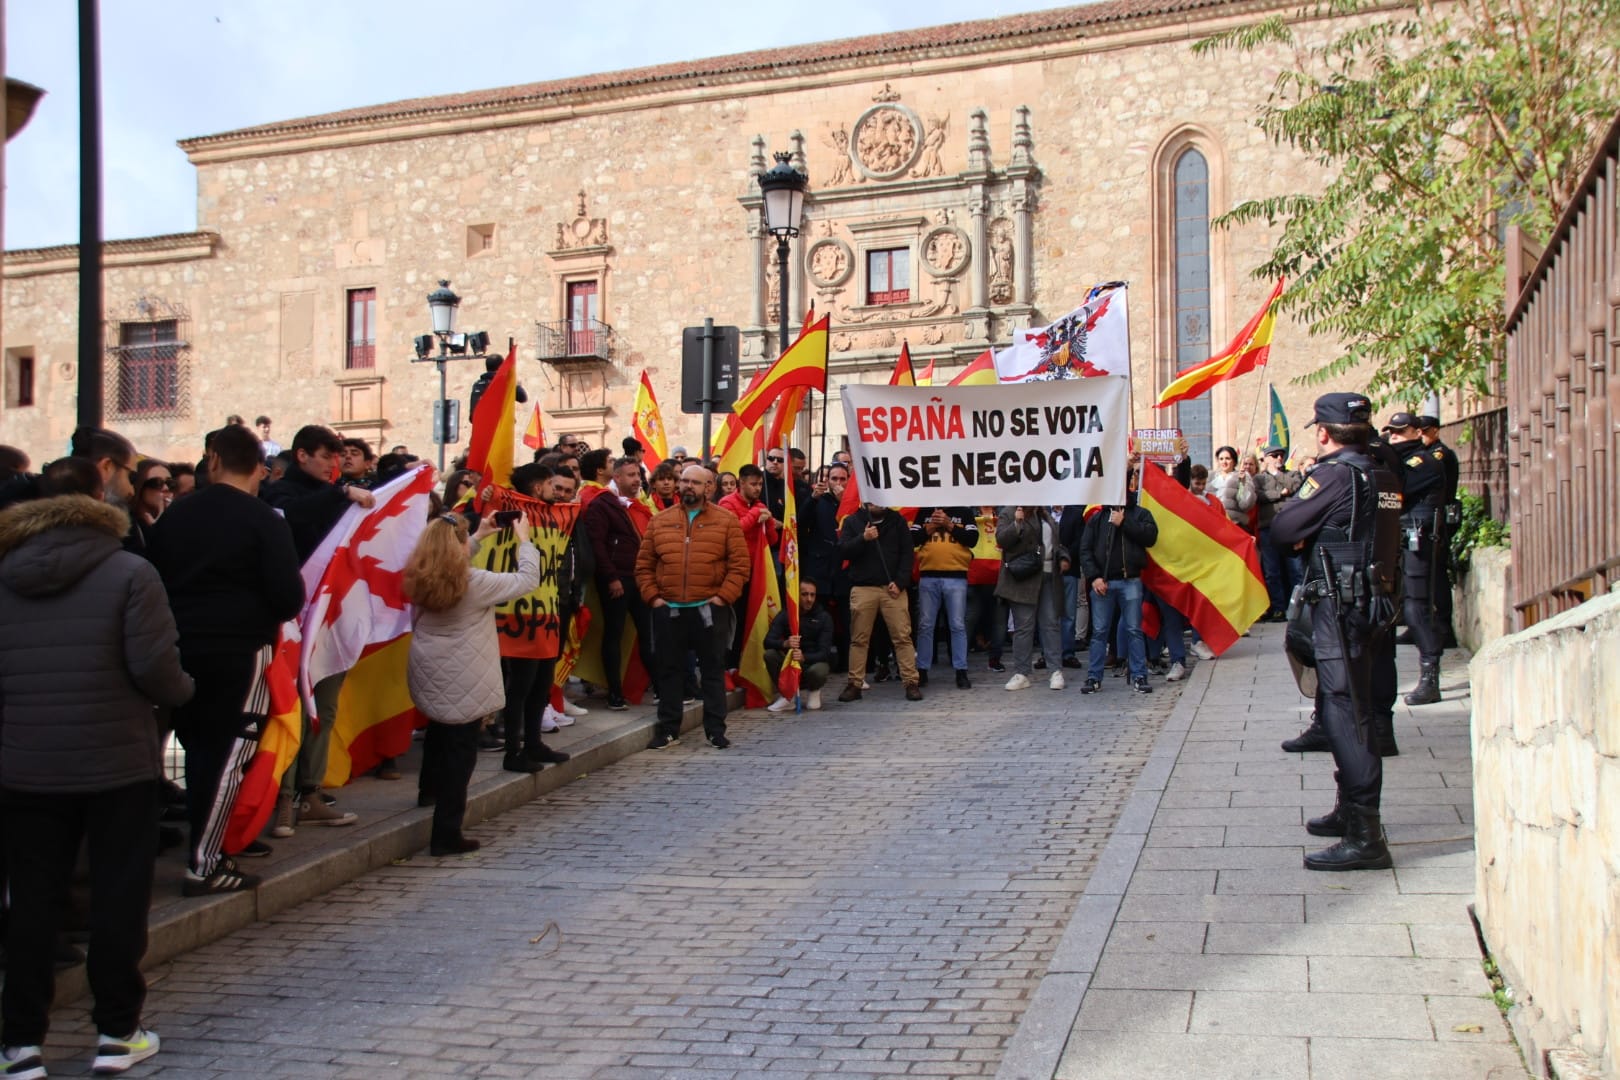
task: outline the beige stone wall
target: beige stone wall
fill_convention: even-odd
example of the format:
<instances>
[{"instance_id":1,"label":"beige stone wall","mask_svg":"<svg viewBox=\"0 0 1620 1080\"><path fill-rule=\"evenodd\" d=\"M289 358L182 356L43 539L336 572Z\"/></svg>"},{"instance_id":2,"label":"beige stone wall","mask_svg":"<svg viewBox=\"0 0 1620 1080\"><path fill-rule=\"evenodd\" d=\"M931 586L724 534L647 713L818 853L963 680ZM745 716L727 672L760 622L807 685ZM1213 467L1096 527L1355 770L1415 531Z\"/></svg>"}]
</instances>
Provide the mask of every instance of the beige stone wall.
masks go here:
<instances>
[{"instance_id":1,"label":"beige stone wall","mask_svg":"<svg viewBox=\"0 0 1620 1080\"><path fill-rule=\"evenodd\" d=\"M892 213L968 215L949 179L968 169L971 111L986 109L992 169L1008 166L1016 105L1029 105L1037 181L1029 274L1033 311L1008 307L987 322L997 341L1015 324L1063 315L1099 280L1130 281L1137 424L1160 426L1151 402L1171 354L1168 297L1169 149L1196 144L1210 157L1212 208L1320 183L1314 165L1268 144L1251 123L1283 57L1192 56L1188 26L1108 32L1015 55L843 70L716 90L646 93L514 123L501 117L441 133L327 136L198 151L198 227L222 236L214 258L177 267L148 266L108 275L109 308L149 290L191 308L194 371L190 416L170 425L114 423L163 452L194 454L202 433L229 413L271 413L284 443L301 421L344 422L346 430L429 454L434 366L412 363L411 337L428 329L425 296L443 276L462 297L461 327L517 339L522 383L545 403L548 435L570 429L594 441L627 435L634 387L644 367L650 374L674 442L697 447L699 419L678 414L679 331L711 315L717 323L758 326L757 248L740 198L755 190L749 170L754 135L781 150L800 129L812 184L811 219ZM939 188L883 202L884 183L868 182L833 206L815 202L839 169L830 133L849 126L885 91L927 120L947 118ZM536 321L562 319L564 261L553 257L559 225L574 221L583 190L589 217L606 219L602 318L616 329L616 354L601 386L536 361ZM59 356L71 357L73 278L8 281L4 318L9 339L39 342L45 408L37 416L0 415L0 437L48 453L71 429L72 380ZM1270 370L1214 391L1215 441L1243 444L1265 431L1265 382L1275 382L1297 426L1320 389L1289 383L1332 357L1332 346L1287 323L1279 327ZM1249 227L1212 240L1212 337L1217 348L1259 307L1270 285L1247 278L1272 237ZM379 329L376 372L356 383L343 372L345 289L376 287ZM851 327L851 349L835 355L834 381L885 381L899 347L868 327ZM975 326L965 315L936 341L910 340L920 365L937 356L942 380L961 365ZM477 364L452 364L449 392L465 401ZM494 248L470 252L469 227L494 224ZM802 241L795 250L795 306L807 299ZM834 443L843 425L835 395L830 413Z\"/></svg>"},{"instance_id":2,"label":"beige stone wall","mask_svg":"<svg viewBox=\"0 0 1620 1080\"><path fill-rule=\"evenodd\" d=\"M1603 1065L1605 1076L1620 1075L1620 780L1620 603L1620 594L1594 600L1489 646L1472 661L1474 783L1476 824L1476 905L1484 935L1518 1001L1512 1020L1529 1059L1540 1072L1545 1051L1569 1045Z\"/></svg>"},{"instance_id":3,"label":"beige stone wall","mask_svg":"<svg viewBox=\"0 0 1620 1080\"><path fill-rule=\"evenodd\" d=\"M1471 554L1469 570L1454 586L1453 626L1460 642L1471 652L1476 654L1512 630L1513 616L1508 589L1512 568L1512 552L1507 547L1475 548Z\"/></svg>"}]
</instances>

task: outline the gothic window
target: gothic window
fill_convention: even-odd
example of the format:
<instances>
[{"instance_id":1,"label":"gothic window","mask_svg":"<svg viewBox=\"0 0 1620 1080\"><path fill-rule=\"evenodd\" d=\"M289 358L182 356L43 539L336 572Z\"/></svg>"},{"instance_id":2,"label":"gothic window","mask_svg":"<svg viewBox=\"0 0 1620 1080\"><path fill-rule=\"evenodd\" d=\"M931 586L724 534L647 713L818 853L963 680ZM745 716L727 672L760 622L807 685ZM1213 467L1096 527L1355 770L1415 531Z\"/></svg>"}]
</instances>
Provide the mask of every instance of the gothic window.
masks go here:
<instances>
[{"instance_id":1,"label":"gothic window","mask_svg":"<svg viewBox=\"0 0 1620 1080\"><path fill-rule=\"evenodd\" d=\"M1173 268L1173 290L1171 298L1174 332L1173 347L1174 368L1177 373L1209 359L1211 352L1210 320L1211 312L1210 281L1209 170L1205 156L1196 148L1187 148L1176 157L1173 169L1171 253ZM1212 408L1208 395L1177 404L1178 424L1188 441L1193 459L1204 464L1212 461Z\"/></svg>"}]
</instances>

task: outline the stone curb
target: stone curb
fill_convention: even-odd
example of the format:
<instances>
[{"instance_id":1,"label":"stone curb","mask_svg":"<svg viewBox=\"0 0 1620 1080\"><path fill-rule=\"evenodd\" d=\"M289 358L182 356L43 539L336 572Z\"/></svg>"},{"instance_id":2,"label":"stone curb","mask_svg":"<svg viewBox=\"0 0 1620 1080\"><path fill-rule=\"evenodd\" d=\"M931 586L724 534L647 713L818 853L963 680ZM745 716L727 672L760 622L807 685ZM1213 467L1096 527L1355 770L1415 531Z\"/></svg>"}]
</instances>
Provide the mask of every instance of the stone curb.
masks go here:
<instances>
[{"instance_id":1,"label":"stone curb","mask_svg":"<svg viewBox=\"0 0 1620 1080\"><path fill-rule=\"evenodd\" d=\"M141 965L148 972L179 956L325 893L378 868L423 851L428 846L432 809L408 806L370 823L340 830L326 830L334 841L266 867L261 884L253 890L155 905L148 928L149 943ZM469 827L516 808L584 776L645 750L657 721L651 712L568 745L571 760L530 775L499 772L482 779L475 776L469 786L466 819ZM89 994L83 964L57 974L57 1004L66 1004ZM701 727L702 703L686 705L681 726L682 733ZM728 712L741 711L743 695L741 690L728 693Z\"/></svg>"},{"instance_id":2,"label":"stone curb","mask_svg":"<svg viewBox=\"0 0 1620 1080\"><path fill-rule=\"evenodd\" d=\"M1007 1046L996 1075L997 1080L1050 1080L1056 1073L1088 989L1165 790L1213 674L1215 663L1207 661L1195 665L1170 716L1161 728L1151 752L1067 924L1040 983Z\"/></svg>"}]
</instances>

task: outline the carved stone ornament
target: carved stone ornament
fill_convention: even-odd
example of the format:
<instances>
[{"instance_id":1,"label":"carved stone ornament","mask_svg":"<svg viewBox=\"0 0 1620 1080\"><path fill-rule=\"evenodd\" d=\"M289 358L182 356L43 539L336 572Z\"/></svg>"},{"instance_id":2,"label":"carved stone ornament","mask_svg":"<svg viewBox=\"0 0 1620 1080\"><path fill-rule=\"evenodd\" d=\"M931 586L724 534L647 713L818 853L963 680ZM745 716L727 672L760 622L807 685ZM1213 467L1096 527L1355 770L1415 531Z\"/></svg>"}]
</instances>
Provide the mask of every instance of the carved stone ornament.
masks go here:
<instances>
[{"instance_id":1,"label":"carved stone ornament","mask_svg":"<svg viewBox=\"0 0 1620 1080\"><path fill-rule=\"evenodd\" d=\"M833 336L831 344L834 351L843 352L848 352L853 348L854 340L850 334L846 333L838 333Z\"/></svg>"},{"instance_id":2,"label":"carved stone ornament","mask_svg":"<svg viewBox=\"0 0 1620 1080\"><path fill-rule=\"evenodd\" d=\"M586 194L582 189L578 194L577 214L573 221L557 224L555 250L562 251L590 247L606 246L608 242L607 222L605 218L593 218L588 215Z\"/></svg>"},{"instance_id":3,"label":"carved stone ornament","mask_svg":"<svg viewBox=\"0 0 1620 1080\"><path fill-rule=\"evenodd\" d=\"M854 260L852 250L841 238L822 238L811 244L806 255L806 269L811 281L816 287L824 289L835 289L844 285L850 278L854 269Z\"/></svg>"},{"instance_id":4,"label":"carved stone ornament","mask_svg":"<svg viewBox=\"0 0 1620 1080\"><path fill-rule=\"evenodd\" d=\"M937 226L923 236L920 247L923 269L934 278L954 277L962 272L967 265L971 252L971 245L966 232L957 226L947 224Z\"/></svg>"},{"instance_id":5,"label":"carved stone ornament","mask_svg":"<svg viewBox=\"0 0 1620 1080\"><path fill-rule=\"evenodd\" d=\"M989 244L991 265L990 296L992 302L1000 304L1009 303L1013 296L1014 251L1011 222L1004 218L999 218L991 223Z\"/></svg>"},{"instance_id":6,"label":"carved stone ornament","mask_svg":"<svg viewBox=\"0 0 1620 1080\"><path fill-rule=\"evenodd\" d=\"M850 154L856 170L868 180L889 180L901 176L913 167L922 153L925 135L922 124L915 112L903 104L887 102L870 106L857 120L851 135Z\"/></svg>"},{"instance_id":7,"label":"carved stone ornament","mask_svg":"<svg viewBox=\"0 0 1620 1080\"><path fill-rule=\"evenodd\" d=\"M941 155L942 148L949 131L949 113L942 116L935 115L928 118L920 159L915 176L921 178L942 175L945 171Z\"/></svg>"},{"instance_id":8,"label":"carved stone ornament","mask_svg":"<svg viewBox=\"0 0 1620 1080\"><path fill-rule=\"evenodd\" d=\"M824 185L828 188L848 186L857 182L850 153L850 135L843 123L838 126L822 133L822 141L834 151L832 172Z\"/></svg>"}]
</instances>

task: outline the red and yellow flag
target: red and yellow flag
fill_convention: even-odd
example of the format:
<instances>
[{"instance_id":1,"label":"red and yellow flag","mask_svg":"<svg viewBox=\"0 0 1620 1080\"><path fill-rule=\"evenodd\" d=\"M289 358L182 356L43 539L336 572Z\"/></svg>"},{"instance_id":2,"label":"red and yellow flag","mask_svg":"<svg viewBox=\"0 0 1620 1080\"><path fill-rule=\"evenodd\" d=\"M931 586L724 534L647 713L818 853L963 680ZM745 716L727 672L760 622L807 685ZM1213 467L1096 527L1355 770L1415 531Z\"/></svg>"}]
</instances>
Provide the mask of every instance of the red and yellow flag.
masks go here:
<instances>
[{"instance_id":1,"label":"red and yellow flag","mask_svg":"<svg viewBox=\"0 0 1620 1080\"><path fill-rule=\"evenodd\" d=\"M998 379L992 351L988 349L948 382L949 386L970 385L998 385Z\"/></svg>"},{"instance_id":2,"label":"red and yellow flag","mask_svg":"<svg viewBox=\"0 0 1620 1080\"><path fill-rule=\"evenodd\" d=\"M254 755L244 768L240 785L229 817L222 849L228 853L239 852L255 839L269 821L278 796L281 777L296 759L301 740L302 706L298 686L298 674L301 637L299 622L295 619L282 624L265 677L268 700L268 710Z\"/></svg>"},{"instance_id":3,"label":"red and yellow flag","mask_svg":"<svg viewBox=\"0 0 1620 1080\"><path fill-rule=\"evenodd\" d=\"M933 386L935 375L935 362L931 359L926 367L921 373L916 376L916 386Z\"/></svg>"},{"instance_id":4,"label":"red and yellow flag","mask_svg":"<svg viewBox=\"0 0 1620 1080\"><path fill-rule=\"evenodd\" d=\"M890 386L916 386L917 382L913 369L909 352L909 342L903 342L901 352L897 360L889 382Z\"/></svg>"},{"instance_id":5,"label":"red and yellow flag","mask_svg":"<svg viewBox=\"0 0 1620 1080\"><path fill-rule=\"evenodd\" d=\"M1153 592L1184 614L1215 653L1223 653L1269 608L1269 598L1259 561L1255 539L1204 500L1192 495L1158 467L1143 468L1139 504L1153 515L1159 531L1158 542L1147 550L1148 562L1141 579Z\"/></svg>"},{"instance_id":6,"label":"red and yellow flag","mask_svg":"<svg viewBox=\"0 0 1620 1080\"><path fill-rule=\"evenodd\" d=\"M830 316L824 316L805 329L781 357L767 369L767 375L749 388L733 403L732 413L734 420L744 428L752 428L758 425L769 409L789 388L800 387L826 392Z\"/></svg>"},{"instance_id":7,"label":"red and yellow flag","mask_svg":"<svg viewBox=\"0 0 1620 1080\"><path fill-rule=\"evenodd\" d=\"M534 406L531 417L522 437L523 445L534 450L542 450L546 445L543 425L543 421L538 402Z\"/></svg>"},{"instance_id":8,"label":"red and yellow flag","mask_svg":"<svg viewBox=\"0 0 1620 1080\"><path fill-rule=\"evenodd\" d=\"M771 622L782 606L775 566L765 528L755 531L749 542L750 560L756 571L751 575L744 613L744 632L736 679L745 687L745 706L751 708L762 707L772 700L772 683L764 659L764 640Z\"/></svg>"},{"instance_id":9,"label":"red and yellow flag","mask_svg":"<svg viewBox=\"0 0 1620 1080\"><path fill-rule=\"evenodd\" d=\"M481 492L492 486L507 485L514 464L515 432L516 355L514 342L503 362L494 374L472 413L467 467L482 477L477 489Z\"/></svg>"},{"instance_id":10,"label":"red and yellow flag","mask_svg":"<svg viewBox=\"0 0 1620 1080\"><path fill-rule=\"evenodd\" d=\"M795 484L790 480L782 485L785 493L784 516L785 522L781 537L780 558L784 571L784 590L786 595L782 598L788 615L788 636L797 636L800 632L799 587L800 583L799 544ZM778 679L778 689L782 697L793 701L799 693L802 666L789 649L783 660Z\"/></svg>"},{"instance_id":11,"label":"red and yellow flag","mask_svg":"<svg viewBox=\"0 0 1620 1080\"><path fill-rule=\"evenodd\" d=\"M492 508L522 510L530 523L530 540L539 551L542 570L541 582L533 592L495 606L495 619L499 634L499 647L502 657L549 659L559 657L564 645L555 568L561 563L581 510L580 503L550 503L520 495L507 488L496 488ZM507 529L487 539L476 551L473 565L494 572L510 572L517 567L517 540L514 530Z\"/></svg>"},{"instance_id":12,"label":"red and yellow flag","mask_svg":"<svg viewBox=\"0 0 1620 1080\"><path fill-rule=\"evenodd\" d=\"M632 432L644 448L643 462L646 468L651 471L668 455L667 434L648 374L643 370L635 399Z\"/></svg>"},{"instance_id":13,"label":"red and yellow flag","mask_svg":"<svg viewBox=\"0 0 1620 1080\"><path fill-rule=\"evenodd\" d=\"M1280 278L1263 307L1249 320L1223 352L1202 363L1183 371L1163 389L1155 406L1161 408L1180 401L1198 397L1219 383L1240 376L1266 363L1273 338L1277 313L1286 280Z\"/></svg>"},{"instance_id":14,"label":"red and yellow flag","mask_svg":"<svg viewBox=\"0 0 1620 1080\"><path fill-rule=\"evenodd\" d=\"M427 718L418 712L409 691L406 674L411 637L407 634L391 641L369 646L345 677L339 696L336 722L329 745L327 767L322 786L336 788L376 767L385 758L397 758L410 750L414 730L427 724Z\"/></svg>"}]
</instances>

